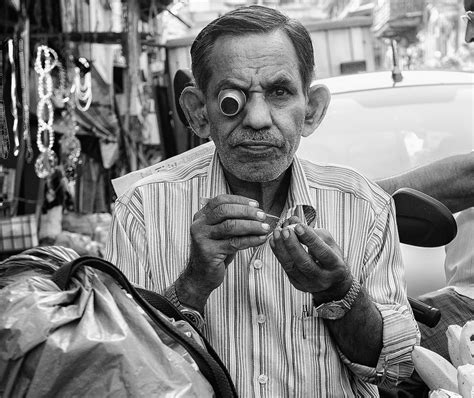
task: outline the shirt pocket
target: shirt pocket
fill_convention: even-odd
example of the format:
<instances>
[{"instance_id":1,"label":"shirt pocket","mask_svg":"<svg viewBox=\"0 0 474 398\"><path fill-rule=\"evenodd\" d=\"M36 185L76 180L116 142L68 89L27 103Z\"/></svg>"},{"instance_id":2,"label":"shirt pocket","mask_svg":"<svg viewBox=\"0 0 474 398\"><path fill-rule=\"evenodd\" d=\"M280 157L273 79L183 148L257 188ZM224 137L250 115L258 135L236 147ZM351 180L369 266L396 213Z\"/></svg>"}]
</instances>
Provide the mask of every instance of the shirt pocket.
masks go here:
<instances>
[{"instance_id":1,"label":"shirt pocket","mask_svg":"<svg viewBox=\"0 0 474 398\"><path fill-rule=\"evenodd\" d=\"M292 333L294 338L305 340L314 340L319 336L325 336L325 328L322 320L310 313L306 315L301 314L294 314L292 317Z\"/></svg>"}]
</instances>

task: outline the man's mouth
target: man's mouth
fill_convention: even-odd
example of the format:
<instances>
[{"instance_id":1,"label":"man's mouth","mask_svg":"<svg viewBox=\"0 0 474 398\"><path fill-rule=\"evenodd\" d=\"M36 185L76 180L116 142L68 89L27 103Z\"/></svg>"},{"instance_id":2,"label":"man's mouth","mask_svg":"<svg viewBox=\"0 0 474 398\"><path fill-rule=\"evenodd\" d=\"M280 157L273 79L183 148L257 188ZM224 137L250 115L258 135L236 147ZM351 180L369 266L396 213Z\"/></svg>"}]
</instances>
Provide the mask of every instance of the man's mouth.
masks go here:
<instances>
[{"instance_id":1,"label":"man's mouth","mask_svg":"<svg viewBox=\"0 0 474 398\"><path fill-rule=\"evenodd\" d=\"M278 148L274 143L264 142L244 142L237 145L237 147L242 151L254 155L263 156L267 156L274 152Z\"/></svg>"},{"instance_id":2,"label":"man's mouth","mask_svg":"<svg viewBox=\"0 0 474 398\"><path fill-rule=\"evenodd\" d=\"M236 146L238 146L251 149L258 149L273 148L278 146L273 142L265 141L243 141L245 142L241 142Z\"/></svg>"}]
</instances>

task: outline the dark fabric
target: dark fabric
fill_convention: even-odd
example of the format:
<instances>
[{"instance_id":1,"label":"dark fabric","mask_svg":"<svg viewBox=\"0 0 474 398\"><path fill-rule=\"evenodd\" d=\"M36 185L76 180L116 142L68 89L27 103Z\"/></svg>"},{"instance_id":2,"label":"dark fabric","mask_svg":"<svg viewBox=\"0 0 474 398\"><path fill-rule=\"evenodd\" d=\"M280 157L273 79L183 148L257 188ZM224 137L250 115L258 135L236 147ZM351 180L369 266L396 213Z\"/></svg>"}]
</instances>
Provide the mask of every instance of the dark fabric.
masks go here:
<instances>
[{"instance_id":1,"label":"dark fabric","mask_svg":"<svg viewBox=\"0 0 474 398\"><path fill-rule=\"evenodd\" d=\"M103 168L98 138L89 136L78 136L82 146L81 161L77 168L75 208L76 212L85 214L110 212L110 204L112 201L108 186L109 182L107 178L108 172Z\"/></svg>"},{"instance_id":2,"label":"dark fabric","mask_svg":"<svg viewBox=\"0 0 474 398\"><path fill-rule=\"evenodd\" d=\"M428 293L420 297L419 300L431 306L438 308L441 312L441 318L439 322L435 327L431 328L418 322L421 334L421 346L431 350L439 354L449 361L450 361L447 343L446 331L449 325L457 325L462 326L469 320L474 319L474 300L459 294L454 289L442 289L444 290ZM415 371L408 380L391 389L379 388L380 398L427 398L429 393L429 389Z\"/></svg>"},{"instance_id":3,"label":"dark fabric","mask_svg":"<svg viewBox=\"0 0 474 398\"><path fill-rule=\"evenodd\" d=\"M438 308L441 312L441 317L440 321L436 327L430 328L422 324L419 324L421 335L421 346L436 352L449 361L450 361L447 343L446 331L449 325L456 325L463 326L469 320L474 319L474 300L459 294L453 289L444 289L444 290L426 294L420 298L420 300L434 307Z\"/></svg>"},{"instance_id":4,"label":"dark fabric","mask_svg":"<svg viewBox=\"0 0 474 398\"><path fill-rule=\"evenodd\" d=\"M415 370L411 377L397 386L391 389L379 387L380 398L429 398L429 389L424 383L419 376Z\"/></svg>"}]
</instances>

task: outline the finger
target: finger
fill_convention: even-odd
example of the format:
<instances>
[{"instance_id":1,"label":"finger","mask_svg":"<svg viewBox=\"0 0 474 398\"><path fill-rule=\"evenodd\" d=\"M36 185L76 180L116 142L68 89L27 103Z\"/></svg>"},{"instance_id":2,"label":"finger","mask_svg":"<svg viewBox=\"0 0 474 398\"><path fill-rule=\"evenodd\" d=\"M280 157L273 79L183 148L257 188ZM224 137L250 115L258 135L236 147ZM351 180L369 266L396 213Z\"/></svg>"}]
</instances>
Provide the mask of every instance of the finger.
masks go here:
<instances>
[{"instance_id":1,"label":"finger","mask_svg":"<svg viewBox=\"0 0 474 398\"><path fill-rule=\"evenodd\" d=\"M316 277L320 271L320 265L318 261L314 259L305 249L292 228L287 227L282 230L283 241L287 252L292 259L295 264L295 267L304 274L309 275Z\"/></svg>"},{"instance_id":2,"label":"finger","mask_svg":"<svg viewBox=\"0 0 474 398\"><path fill-rule=\"evenodd\" d=\"M217 206L204 212L205 214L207 224L212 225L220 223L228 219L236 219L264 221L267 217L266 213L261 210L257 207L246 205L231 203L225 203Z\"/></svg>"},{"instance_id":3,"label":"finger","mask_svg":"<svg viewBox=\"0 0 474 398\"><path fill-rule=\"evenodd\" d=\"M270 225L266 223L250 220L230 219L226 219L226 220L218 224L212 226L209 230L209 238L214 240L227 239L241 236L254 235L260 235L265 236L269 233L270 229Z\"/></svg>"},{"instance_id":4,"label":"finger","mask_svg":"<svg viewBox=\"0 0 474 398\"><path fill-rule=\"evenodd\" d=\"M266 241L266 235L253 236L255 235L249 235L251 236L234 237L227 240L222 241L225 249L228 254L232 254L239 250L244 250L253 247L259 246Z\"/></svg>"},{"instance_id":5,"label":"finger","mask_svg":"<svg viewBox=\"0 0 474 398\"><path fill-rule=\"evenodd\" d=\"M307 278L297 267L295 263L286 250L283 240L277 237L279 244L275 241L275 234L270 238L269 243L272 250L282 266L283 269L287 275L292 285L299 290L306 291L305 284L307 282Z\"/></svg>"},{"instance_id":6,"label":"finger","mask_svg":"<svg viewBox=\"0 0 474 398\"><path fill-rule=\"evenodd\" d=\"M330 233L330 232L325 229L321 228L316 228L315 231L320 238L334 251L342 258L343 258L343 252Z\"/></svg>"},{"instance_id":7,"label":"finger","mask_svg":"<svg viewBox=\"0 0 474 398\"><path fill-rule=\"evenodd\" d=\"M283 222L285 223L282 224L282 228L287 226L290 225L300 223L301 221L298 217L293 215L294 216L292 216Z\"/></svg>"},{"instance_id":8,"label":"finger","mask_svg":"<svg viewBox=\"0 0 474 398\"><path fill-rule=\"evenodd\" d=\"M258 207L259 205L257 201L250 198L239 195L222 194L216 196L212 198L200 198L201 204L206 207L210 210L212 210L216 207L223 204L237 204L246 205L254 207Z\"/></svg>"},{"instance_id":9,"label":"finger","mask_svg":"<svg viewBox=\"0 0 474 398\"><path fill-rule=\"evenodd\" d=\"M306 245L309 253L312 257L320 262L324 267L332 267L340 265L344 262L340 250L334 250L326 241L330 243L334 241L331 235L327 231L323 232L312 228L303 224L298 224L294 230L300 242Z\"/></svg>"},{"instance_id":10,"label":"finger","mask_svg":"<svg viewBox=\"0 0 474 398\"><path fill-rule=\"evenodd\" d=\"M273 252L284 269L286 271L292 270L294 267L294 262L292 258L288 252L285 245L283 241L282 230L279 226L274 231L269 243L271 248Z\"/></svg>"}]
</instances>

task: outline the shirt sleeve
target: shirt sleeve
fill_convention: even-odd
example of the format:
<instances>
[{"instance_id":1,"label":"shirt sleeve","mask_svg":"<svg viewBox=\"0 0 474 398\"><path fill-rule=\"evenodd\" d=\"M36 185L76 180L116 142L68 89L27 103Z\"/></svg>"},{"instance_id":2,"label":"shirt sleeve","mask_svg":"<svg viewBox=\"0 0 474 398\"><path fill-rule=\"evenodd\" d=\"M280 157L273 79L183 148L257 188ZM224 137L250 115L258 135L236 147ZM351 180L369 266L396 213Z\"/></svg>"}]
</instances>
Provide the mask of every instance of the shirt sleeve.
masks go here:
<instances>
[{"instance_id":1,"label":"shirt sleeve","mask_svg":"<svg viewBox=\"0 0 474 398\"><path fill-rule=\"evenodd\" d=\"M351 362L339 349L343 362L362 380L379 385L390 385L397 384L404 379L410 377L414 368L411 357L411 353L414 346L419 344L420 338L419 330L407 298L405 275L395 218L394 200L390 200L377 217L367 247L363 271L361 277L361 282L380 312L383 322L383 345L377 365L373 368Z\"/></svg>"},{"instance_id":2,"label":"shirt sleeve","mask_svg":"<svg viewBox=\"0 0 474 398\"><path fill-rule=\"evenodd\" d=\"M156 290L151 275L148 258L148 249L140 194L136 189L129 196L123 195L117 199L115 205L104 254L104 258L114 264L124 273L131 283L138 285L146 289L152 290Z\"/></svg>"}]
</instances>

